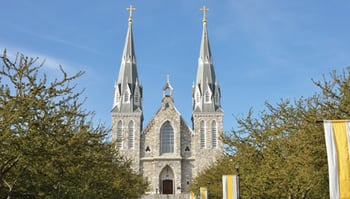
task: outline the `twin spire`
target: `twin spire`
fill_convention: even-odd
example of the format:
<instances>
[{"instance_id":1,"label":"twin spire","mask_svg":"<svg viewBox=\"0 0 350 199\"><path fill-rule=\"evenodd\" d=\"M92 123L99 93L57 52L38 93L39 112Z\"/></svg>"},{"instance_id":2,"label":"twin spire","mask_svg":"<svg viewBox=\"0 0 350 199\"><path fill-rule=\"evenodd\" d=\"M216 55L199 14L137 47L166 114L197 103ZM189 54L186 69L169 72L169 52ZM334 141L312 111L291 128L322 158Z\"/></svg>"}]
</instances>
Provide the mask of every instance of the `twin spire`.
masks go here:
<instances>
[{"instance_id":1,"label":"twin spire","mask_svg":"<svg viewBox=\"0 0 350 199\"><path fill-rule=\"evenodd\" d=\"M136 9L131 5L125 10L129 11L128 30L126 37L118 79L114 91L114 96L113 111L120 112L129 113L137 111L142 111L142 107L141 103L142 99L142 85L139 83L134 45L132 27L133 17L133 13ZM212 61L212 57L209 43L207 27L207 19L206 14L209 9L205 5L199 10L203 11L203 28L198 65L196 83L193 87L193 112L215 112L221 109L220 97L221 98L220 88L216 80L214 68ZM167 80L167 88L170 88L172 94L172 87L170 85L169 80Z\"/></svg>"}]
</instances>

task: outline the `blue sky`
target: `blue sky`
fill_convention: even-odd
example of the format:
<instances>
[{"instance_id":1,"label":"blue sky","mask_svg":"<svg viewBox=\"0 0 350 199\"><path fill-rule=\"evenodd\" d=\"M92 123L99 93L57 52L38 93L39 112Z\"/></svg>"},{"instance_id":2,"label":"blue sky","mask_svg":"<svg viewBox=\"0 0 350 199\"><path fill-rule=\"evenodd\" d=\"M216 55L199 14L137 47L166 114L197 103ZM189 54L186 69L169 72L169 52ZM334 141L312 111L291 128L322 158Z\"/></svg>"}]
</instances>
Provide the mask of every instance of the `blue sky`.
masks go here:
<instances>
[{"instance_id":1,"label":"blue sky","mask_svg":"<svg viewBox=\"0 0 350 199\"><path fill-rule=\"evenodd\" d=\"M112 107L113 87L118 75L129 15L125 8L131 4L135 7L133 27L139 77L144 88L143 105L145 120L144 127L160 106L162 95L162 89L166 81L166 75L170 73L170 81L174 89L175 104L185 120L190 124L192 101L192 85L195 80L202 28L202 13L198 10L205 4L208 8L208 28L216 75L222 90L222 103L225 114L224 121L224 130L228 131L236 126L234 117L247 113L250 107L256 112L263 110L265 100L275 104L282 98L297 99L302 96L309 97L318 91L310 79L319 80L333 70L341 71L350 65L350 1L295 0L291 1L271 0L138 0L76 0L72 1L66 0L1 0L0 23L0 50L7 48L8 54L19 52L46 60L45 71L53 77L58 73L59 63L71 74L83 69L87 73L76 82L79 88L86 88L84 96L87 97L85 108L96 111L95 121L104 123L110 127L110 111Z\"/></svg>"}]
</instances>

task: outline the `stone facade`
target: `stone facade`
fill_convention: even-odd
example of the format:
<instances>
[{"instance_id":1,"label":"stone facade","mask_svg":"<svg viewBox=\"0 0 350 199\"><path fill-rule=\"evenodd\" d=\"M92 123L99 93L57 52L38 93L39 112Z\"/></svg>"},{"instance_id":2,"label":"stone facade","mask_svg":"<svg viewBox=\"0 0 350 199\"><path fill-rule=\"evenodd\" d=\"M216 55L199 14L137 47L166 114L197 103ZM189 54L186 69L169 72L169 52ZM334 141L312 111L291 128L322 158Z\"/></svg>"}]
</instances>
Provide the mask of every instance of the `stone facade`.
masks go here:
<instances>
[{"instance_id":1,"label":"stone facade","mask_svg":"<svg viewBox=\"0 0 350 199\"><path fill-rule=\"evenodd\" d=\"M173 95L173 90L168 78L163 90L163 96L159 109L143 129L143 112L142 108L143 88L139 83L132 28L132 19L130 15L128 29L121 63L117 82L114 87L114 96L112 114L112 138L121 154L132 161L132 166L135 171L141 173L150 183L150 189L145 198L165 198L161 195L166 195L175 198L187 198L191 182L199 173L214 163L223 152L223 145L219 137L223 130L223 111L221 107L221 93L219 84L217 83L211 54L207 31L206 18L203 19L203 31L198 66L196 83L192 86L192 127L188 126L175 106Z\"/></svg>"},{"instance_id":2,"label":"stone facade","mask_svg":"<svg viewBox=\"0 0 350 199\"><path fill-rule=\"evenodd\" d=\"M148 194L173 194L188 193L190 184L192 180L201 170L205 169L213 163L222 153L223 146L219 138L222 127L222 113L193 114L193 129L188 126L175 106L173 96L164 94L160 107L146 127L142 130L141 118L141 114L112 114L113 134L115 138L117 133L116 124L121 121L127 125L131 120L136 125L133 129L137 132L134 141L135 148L128 148L128 128L123 128L123 138L122 145L119 149L122 154L133 161L133 168L137 171L141 172L146 179L150 182L150 190ZM162 143L162 129L165 124L169 124L172 129L173 135L173 145L171 142L172 152L163 152L162 146L169 143ZM200 141L200 124L201 120L208 124L205 129L207 146L202 147ZM212 134L213 127L211 125L214 121L216 125L215 128L216 134Z\"/></svg>"},{"instance_id":3,"label":"stone facade","mask_svg":"<svg viewBox=\"0 0 350 199\"><path fill-rule=\"evenodd\" d=\"M173 193L180 193L188 190L189 185L192 174L192 169L194 162L194 160L191 154L191 138L193 134L192 130L187 125L174 105L172 96L165 96L160 108L151 120L150 124L146 127L141 136L141 167L144 176L153 176L149 180L151 183L151 192L156 192L163 193L163 187L162 180L173 180ZM161 129L164 123L169 123L173 129L173 133L174 137L173 142L173 152L167 153L162 153L161 133Z\"/></svg>"}]
</instances>

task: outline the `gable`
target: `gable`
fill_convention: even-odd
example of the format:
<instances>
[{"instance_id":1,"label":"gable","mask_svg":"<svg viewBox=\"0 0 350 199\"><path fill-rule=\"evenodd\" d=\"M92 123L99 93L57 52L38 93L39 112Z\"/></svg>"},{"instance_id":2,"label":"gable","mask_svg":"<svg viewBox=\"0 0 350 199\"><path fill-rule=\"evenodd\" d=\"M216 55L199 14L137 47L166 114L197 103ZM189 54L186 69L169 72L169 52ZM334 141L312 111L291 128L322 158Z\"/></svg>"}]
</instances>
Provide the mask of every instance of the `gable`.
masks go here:
<instances>
[{"instance_id":1,"label":"gable","mask_svg":"<svg viewBox=\"0 0 350 199\"><path fill-rule=\"evenodd\" d=\"M172 97L164 97L161 105L157 111L153 116L152 118L146 126L145 128L142 132L142 134L147 134L154 125L159 126L166 121L170 121L174 126L180 125L180 122L182 119L180 112L178 111L173 102L173 101Z\"/></svg>"}]
</instances>

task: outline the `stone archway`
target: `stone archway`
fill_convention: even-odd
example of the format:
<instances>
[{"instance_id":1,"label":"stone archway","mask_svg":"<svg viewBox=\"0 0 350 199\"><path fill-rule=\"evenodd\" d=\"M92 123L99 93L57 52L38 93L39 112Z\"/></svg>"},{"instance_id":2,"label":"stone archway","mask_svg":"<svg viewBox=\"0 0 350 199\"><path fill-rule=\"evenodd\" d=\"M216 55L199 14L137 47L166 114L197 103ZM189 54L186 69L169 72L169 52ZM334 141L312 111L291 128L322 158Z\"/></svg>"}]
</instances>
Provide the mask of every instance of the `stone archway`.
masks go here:
<instances>
[{"instance_id":1,"label":"stone archway","mask_svg":"<svg viewBox=\"0 0 350 199\"><path fill-rule=\"evenodd\" d=\"M168 165L164 167L160 173L159 177L160 191L161 194L174 194L174 173L170 166Z\"/></svg>"}]
</instances>

